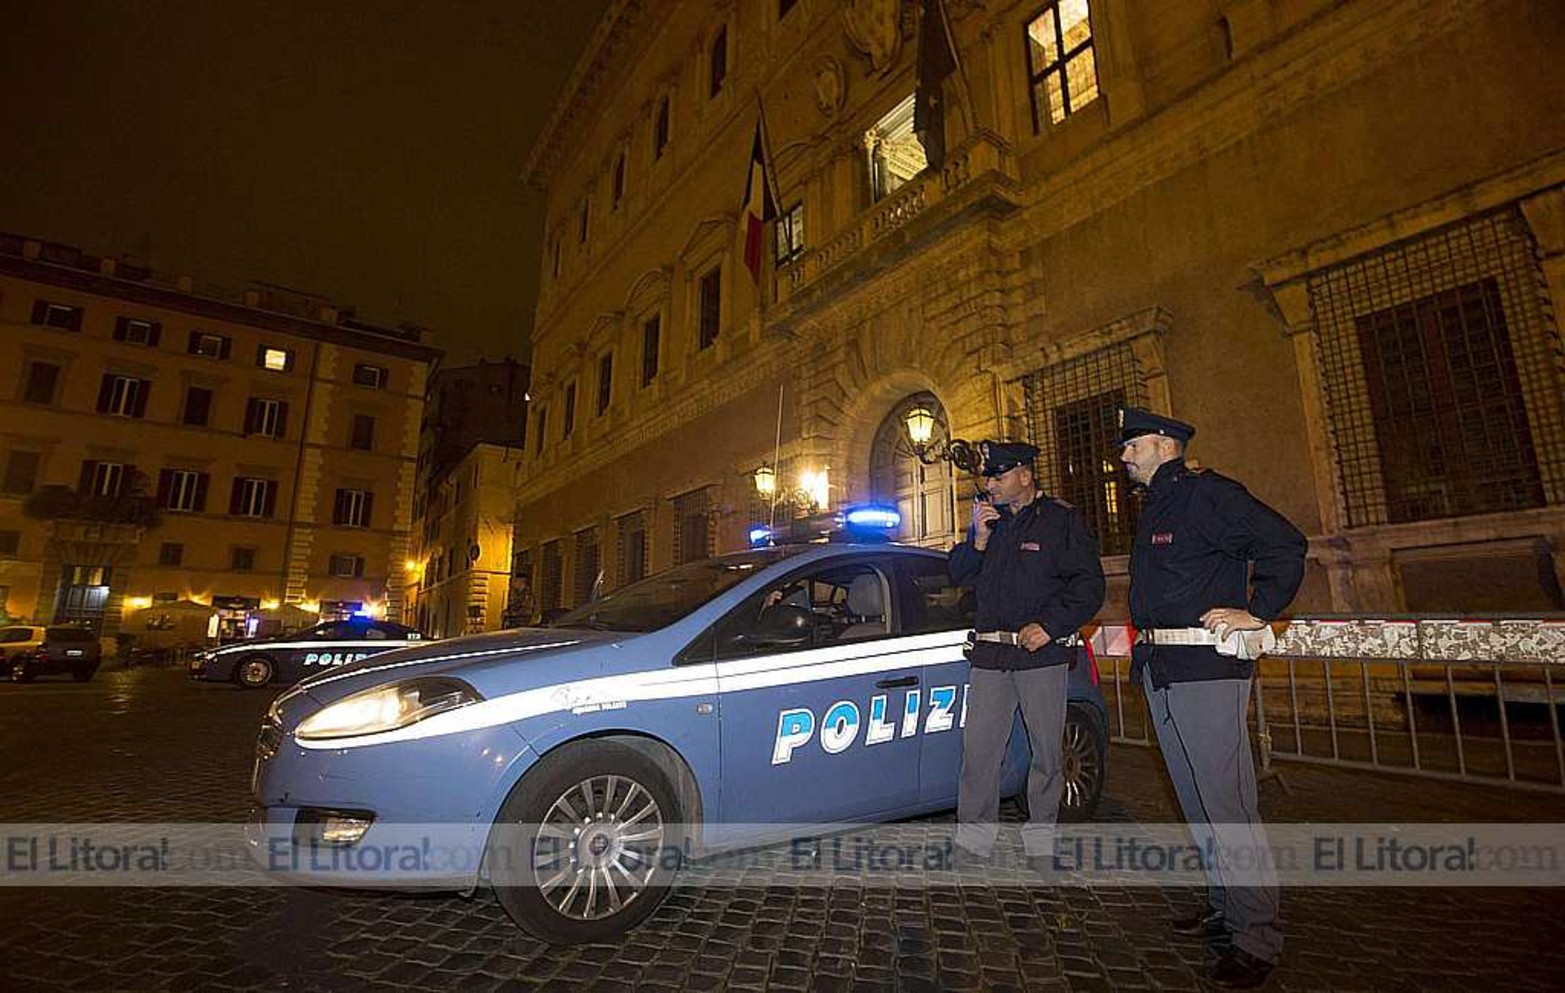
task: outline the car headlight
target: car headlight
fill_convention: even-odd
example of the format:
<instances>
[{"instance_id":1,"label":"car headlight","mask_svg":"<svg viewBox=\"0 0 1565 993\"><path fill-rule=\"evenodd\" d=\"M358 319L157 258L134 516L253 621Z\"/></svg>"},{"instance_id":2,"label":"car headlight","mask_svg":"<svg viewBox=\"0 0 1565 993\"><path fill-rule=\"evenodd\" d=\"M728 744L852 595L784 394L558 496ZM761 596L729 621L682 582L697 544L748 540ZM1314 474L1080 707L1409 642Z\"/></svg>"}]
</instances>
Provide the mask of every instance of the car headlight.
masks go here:
<instances>
[{"instance_id":1,"label":"car headlight","mask_svg":"<svg viewBox=\"0 0 1565 993\"><path fill-rule=\"evenodd\" d=\"M441 713L479 702L484 698L465 682L447 677L425 677L373 688L346 697L326 707L302 721L295 730L295 737L304 740L318 740L359 736L396 730Z\"/></svg>"}]
</instances>

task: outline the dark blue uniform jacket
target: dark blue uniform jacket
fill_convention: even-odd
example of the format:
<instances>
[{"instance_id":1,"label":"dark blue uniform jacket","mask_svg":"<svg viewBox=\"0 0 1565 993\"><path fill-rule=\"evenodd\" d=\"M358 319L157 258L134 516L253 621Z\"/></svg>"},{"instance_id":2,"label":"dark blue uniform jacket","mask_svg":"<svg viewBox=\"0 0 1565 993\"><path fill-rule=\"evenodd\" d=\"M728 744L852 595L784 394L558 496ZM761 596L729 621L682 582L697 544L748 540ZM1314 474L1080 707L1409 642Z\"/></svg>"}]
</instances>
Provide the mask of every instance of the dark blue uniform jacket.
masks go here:
<instances>
[{"instance_id":1,"label":"dark blue uniform jacket","mask_svg":"<svg viewBox=\"0 0 1565 993\"><path fill-rule=\"evenodd\" d=\"M957 584L977 588L976 630L1018 632L1029 623L1039 623L1054 640L1072 635L1099 611L1106 592L1098 546L1077 512L1068 504L1041 495L1020 510L997 521L983 553L972 547L973 532L952 550L949 560L950 577ZM1071 663L1077 650L1052 641L1033 653L1019 646L982 642L975 644L970 661L975 668L1024 669Z\"/></svg>"},{"instance_id":2,"label":"dark blue uniform jacket","mask_svg":"<svg viewBox=\"0 0 1565 993\"><path fill-rule=\"evenodd\" d=\"M1154 476L1140 514L1137 535L1131 557L1129 600L1131 619L1137 630L1201 627L1200 616L1215 607L1242 607L1263 621L1277 618L1296 594L1303 577L1307 544L1304 535L1281 515L1251 495L1240 483L1209 470L1191 470L1181 458L1161 465ZM1154 686L1161 688L1173 682L1251 677L1253 662L1219 655L1214 648L1202 646L1153 646L1145 643L1134 648L1133 678L1139 679L1141 666L1150 664Z\"/></svg>"}]
</instances>

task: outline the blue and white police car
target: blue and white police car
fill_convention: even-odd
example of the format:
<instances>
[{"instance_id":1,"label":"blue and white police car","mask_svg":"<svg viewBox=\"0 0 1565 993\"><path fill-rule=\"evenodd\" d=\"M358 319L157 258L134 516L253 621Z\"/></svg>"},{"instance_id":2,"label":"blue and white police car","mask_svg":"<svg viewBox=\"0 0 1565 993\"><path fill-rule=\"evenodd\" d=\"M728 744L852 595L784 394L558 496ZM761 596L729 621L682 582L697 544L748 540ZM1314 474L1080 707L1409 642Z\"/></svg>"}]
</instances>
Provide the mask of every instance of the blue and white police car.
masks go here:
<instances>
[{"instance_id":1,"label":"blue and white police car","mask_svg":"<svg viewBox=\"0 0 1565 993\"><path fill-rule=\"evenodd\" d=\"M424 640L419 630L396 623L359 617L321 623L311 628L275 638L244 641L197 654L189 663L187 674L192 679L234 683L243 688L259 688L270 684L291 685L309 674L374 656Z\"/></svg>"},{"instance_id":2,"label":"blue and white police car","mask_svg":"<svg viewBox=\"0 0 1565 993\"><path fill-rule=\"evenodd\" d=\"M439 860L408 858L388 874L394 883L468 890L489 882L516 923L539 938L562 943L600 940L637 924L655 909L679 864L652 854L685 848L698 853L766 843L777 825L888 821L955 805L968 669L963 650L971 616L971 593L951 584L943 552L889 544L848 542L770 546L695 561L632 584L562 616L549 626L466 637L411 648L310 676L274 701L260 731L252 785L256 809L246 833L253 858L266 868L327 885L362 883L351 855L399 850L404 826L439 824L464 852ZM1086 649L1070 675L1063 816L1085 818L1098 802L1106 767L1106 711ZM1003 789L1019 795L1027 766L1026 736L1015 733ZM499 837L506 836L505 858L496 858Z\"/></svg>"}]
</instances>

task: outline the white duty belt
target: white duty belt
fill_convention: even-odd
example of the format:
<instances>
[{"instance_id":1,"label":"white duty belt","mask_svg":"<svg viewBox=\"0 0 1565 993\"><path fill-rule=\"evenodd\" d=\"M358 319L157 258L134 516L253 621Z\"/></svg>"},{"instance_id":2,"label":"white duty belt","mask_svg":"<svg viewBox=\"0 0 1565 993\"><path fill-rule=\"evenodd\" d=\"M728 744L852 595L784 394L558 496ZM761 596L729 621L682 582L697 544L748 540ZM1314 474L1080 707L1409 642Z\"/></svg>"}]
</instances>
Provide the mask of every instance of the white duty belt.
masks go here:
<instances>
[{"instance_id":1,"label":"white duty belt","mask_svg":"<svg viewBox=\"0 0 1565 993\"><path fill-rule=\"evenodd\" d=\"M973 642L988 642L1016 646L1021 645L1019 632L1001 631L987 631L981 632L975 631L968 634L968 641ZM1067 636L1053 639L1050 643L1068 647L1074 647L1080 644L1081 640L1078 632Z\"/></svg>"},{"instance_id":2,"label":"white duty belt","mask_svg":"<svg viewBox=\"0 0 1565 993\"><path fill-rule=\"evenodd\" d=\"M1137 632L1137 643L1165 646L1212 646L1220 655L1249 660L1255 659L1271 651L1278 642L1272 628L1268 625L1254 631L1231 631L1222 637L1204 628L1149 629Z\"/></svg>"}]
</instances>

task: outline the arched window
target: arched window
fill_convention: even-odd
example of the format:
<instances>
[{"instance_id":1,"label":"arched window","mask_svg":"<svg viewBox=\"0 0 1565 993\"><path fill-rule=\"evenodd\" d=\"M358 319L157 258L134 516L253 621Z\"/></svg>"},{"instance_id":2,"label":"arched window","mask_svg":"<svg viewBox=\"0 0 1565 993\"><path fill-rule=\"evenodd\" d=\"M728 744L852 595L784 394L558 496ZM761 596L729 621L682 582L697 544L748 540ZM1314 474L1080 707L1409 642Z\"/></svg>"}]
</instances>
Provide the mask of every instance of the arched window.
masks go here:
<instances>
[{"instance_id":1,"label":"arched window","mask_svg":"<svg viewBox=\"0 0 1565 993\"><path fill-rule=\"evenodd\" d=\"M871 494L875 501L895 504L902 516L901 541L933 546L942 546L956 539L955 508L955 478L950 463L942 459L931 465L923 464L915 453L908 437L906 420L909 410L921 406L934 413L935 422L931 442L939 442L950 437L944 408L932 393L922 392L904 398L895 405L877 429L871 452L870 465Z\"/></svg>"}]
</instances>

